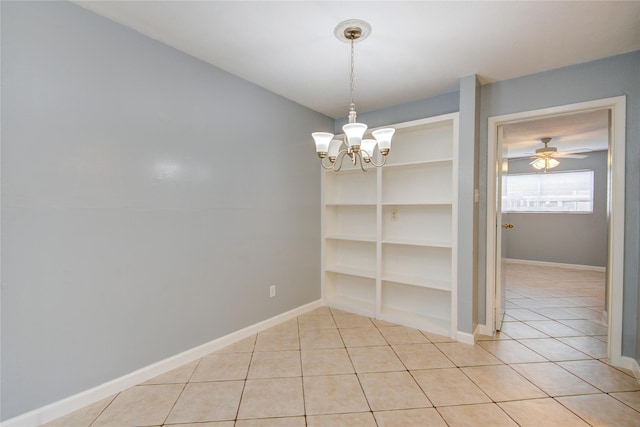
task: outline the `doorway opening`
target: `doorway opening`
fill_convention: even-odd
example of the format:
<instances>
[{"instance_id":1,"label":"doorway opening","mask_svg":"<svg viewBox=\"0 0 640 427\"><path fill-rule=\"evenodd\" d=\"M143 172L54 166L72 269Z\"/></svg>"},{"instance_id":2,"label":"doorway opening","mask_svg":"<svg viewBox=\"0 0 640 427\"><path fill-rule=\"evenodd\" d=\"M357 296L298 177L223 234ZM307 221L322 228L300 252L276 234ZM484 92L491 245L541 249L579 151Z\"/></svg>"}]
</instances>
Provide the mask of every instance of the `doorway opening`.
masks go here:
<instances>
[{"instance_id":1,"label":"doorway opening","mask_svg":"<svg viewBox=\"0 0 640 427\"><path fill-rule=\"evenodd\" d=\"M605 156L608 167L607 176L606 226L605 237L607 244L605 254L600 254L599 260L606 259L606 277L605 319L608 333L607 354L611 364L622 366L621 346L622 324L622 286L624 250L624 191L625 97L612 98L489 118L488 153L487 228L487 273L486 326L489 333L500 328L505 306L505 290L507 266L504 262L506 238L510 230L508 216L502 217L503 173L508 157L516 157L517 147L511 147L511 155L506 152L508 138L504 129L522 130L535 123L545 122L550 124L557 120L583 114L596 116L606 114L608 145ZM550 200L548 193L543 201L522 200L510 201L512 209L522 205L525 209L559 209L568 208L569 202L567 198L560 200ZM563 144L567 160L558 155L554 162L568 165L571 156L569 152L580 147ZM534 167L533 162L542 156L525 159L525 166ZM548 161L538 166L549 172L552 167ZM581 264L568 258L563 264ZM540 141L546 148L554 143ZM594 152L604 148L595 146ZM529 238L536 239L535 231ZM556 136L551 134L538 137L551 137Z\"/></svg>"}]
</instances>

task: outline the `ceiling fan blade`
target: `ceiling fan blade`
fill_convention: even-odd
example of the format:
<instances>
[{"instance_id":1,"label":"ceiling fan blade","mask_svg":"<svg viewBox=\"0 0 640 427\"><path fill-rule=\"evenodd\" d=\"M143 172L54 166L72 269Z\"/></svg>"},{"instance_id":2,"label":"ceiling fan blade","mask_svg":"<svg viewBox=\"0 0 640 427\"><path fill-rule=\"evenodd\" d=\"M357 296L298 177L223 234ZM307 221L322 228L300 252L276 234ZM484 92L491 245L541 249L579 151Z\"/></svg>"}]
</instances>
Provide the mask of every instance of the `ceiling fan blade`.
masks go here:
<instances>
[{"instance_id":1,"label":"ceiling fan blade","mask_svg":"<svg viewBox=\"0 0 640 427\"><path fill-rule=\"evenodd\" d=\"M566 154L576 154L589 153L593 151L593 150L586 148L581 148L579 149L578 149L563 151L557 153Z\"/></svg>"},{"instance_id":2,"label":"ceiling fan blade","mask_svg":"<svg viewBox=\"0 0 640 427\"><path fill-rule=\"evenodd\" d=\"M508 160L520 160L524 159L535 158L535 156L531 155L524 155L522 156L512 157L508 157Z\"/></svg>"},{"instance_id":3,"label":"ceiling fan blade","mask_svg":"<svg viewBox=\"0 0 640 427\"><path fill-rule=\"evenodd\" d=\"M571 154L559 153L552 157L565 158L580 159L584 159L588 157L588 155Z\"/></svg>"}]
</instances>

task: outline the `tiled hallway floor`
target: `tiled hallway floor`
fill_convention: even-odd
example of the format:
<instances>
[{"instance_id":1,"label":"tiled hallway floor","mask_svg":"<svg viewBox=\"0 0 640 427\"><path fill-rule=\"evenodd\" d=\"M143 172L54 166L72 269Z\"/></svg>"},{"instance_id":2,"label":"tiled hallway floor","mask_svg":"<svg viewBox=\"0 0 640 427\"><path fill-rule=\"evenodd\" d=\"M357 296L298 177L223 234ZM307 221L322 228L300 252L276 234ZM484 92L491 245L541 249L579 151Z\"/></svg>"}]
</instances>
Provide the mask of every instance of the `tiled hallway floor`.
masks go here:
<instances>
[{"instance_id":1,"label":"tiled hallway floor","mask_svg":"<svg viewBox=\"0 0 640 427\"><path fill-rule=\"evenodd\" d=\"M606 329L600 321L603 305L604 273L597 273L514 265L509 268L508 306L503 331L494 337L484 337L474 346L455 342L443 337L323 307L272 328L46 425L70 427L118 427L176 425L183 427L232 427L449 426L544 426L640 426L640 386L630 372L610 367L606 362Z\"/></svg>"}]
</instances>

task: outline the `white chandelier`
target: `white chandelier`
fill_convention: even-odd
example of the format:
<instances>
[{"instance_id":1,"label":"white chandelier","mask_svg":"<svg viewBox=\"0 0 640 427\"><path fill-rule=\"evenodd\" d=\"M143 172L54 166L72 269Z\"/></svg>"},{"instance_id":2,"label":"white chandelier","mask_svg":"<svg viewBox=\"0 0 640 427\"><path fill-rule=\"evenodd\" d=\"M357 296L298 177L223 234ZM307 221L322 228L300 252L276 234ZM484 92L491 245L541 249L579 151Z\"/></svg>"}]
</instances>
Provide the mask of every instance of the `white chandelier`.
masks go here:
<instances>
[{"instance_id":1,"label":"white chandelier","mask_svg":"<svg viewBox=\"0 0 640 427\"><path fill-rule=\"evenodd\" d=\"M334 139L334 134L326 132L313 132L312 136L315 142L317 154L321 160L321 164L324 169L330 169L336 171L340 170L345 156L349 157L353 165L359 165L362 170L366 171L369 165L380 167L386 163L386 157L390 151L391 141L395 129L391 128L377 129L370 134L376 139L362 139L368 127L366 124L356 122L356 113L354 99L354 42L363 40L371 33L371 25L361 20L346 20L336 26L334 33L339 40L350 43L351 47L350 78L351 101L349 107L348 124L343 125L344 139ZM378 163L373 159L380 156L383 160ZM329 164L325 164L324 158L329 159ZM376 148L379 155L375 156Z\"/></svg>"}]
</instances>

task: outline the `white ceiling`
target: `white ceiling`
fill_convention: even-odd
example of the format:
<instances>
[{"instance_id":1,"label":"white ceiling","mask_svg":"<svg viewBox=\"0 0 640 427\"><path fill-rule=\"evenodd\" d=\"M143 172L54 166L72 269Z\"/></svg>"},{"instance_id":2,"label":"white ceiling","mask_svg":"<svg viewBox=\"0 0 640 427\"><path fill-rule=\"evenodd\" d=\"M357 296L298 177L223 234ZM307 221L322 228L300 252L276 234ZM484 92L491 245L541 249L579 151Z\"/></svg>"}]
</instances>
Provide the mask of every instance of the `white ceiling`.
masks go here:
<instances>
[{"instance_id":1,"label":"white ceiling","mask_svg":"<svg viewBox=\"0 0 640 427\"><path fill-rule=\"evenodd\" d=\"M535 2L367 1L177 1L79 1L75 3L310 108L335 118L346 116L349 99L349 46L333 37L334 27L343 20L355 18L367 20L373 27L370 37L356 45L356 102L359 113L458 90L458 78L476 73L483 83L507 79L632 51L640 50L640 2L542 1Z\"/></svg>"},{"instance_id":2,"label":"white ceiling","mask_svg":"<svg viewBox=\"0 0 640 427\"><path fill-rule=\"evenodd\" d=\"M546 118L503 125L503 143L507 145L507 157L511 158L529 156L535 153L535 149L545 146L539 139L545 137L552 137L549 146L557 148L559 152L575 151L580 152L607 150L609 141L609 111L605 109L571 114L559 115Z\"/></svg>"}]
</instances>

